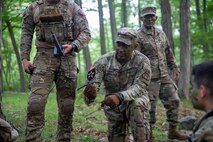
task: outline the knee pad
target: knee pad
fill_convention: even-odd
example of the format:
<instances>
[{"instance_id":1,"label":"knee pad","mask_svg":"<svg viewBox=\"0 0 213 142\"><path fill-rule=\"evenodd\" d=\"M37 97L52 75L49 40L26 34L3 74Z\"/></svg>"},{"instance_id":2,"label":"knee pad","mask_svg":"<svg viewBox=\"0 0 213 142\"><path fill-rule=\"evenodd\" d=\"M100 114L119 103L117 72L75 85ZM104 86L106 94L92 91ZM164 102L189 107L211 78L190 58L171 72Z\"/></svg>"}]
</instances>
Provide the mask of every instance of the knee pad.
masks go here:
<instances>
[{"instance_id":1,"label":"knee pad","mask_svg":"<svg viewBox=\"0 0 213 142\"><path fill-rule=\"evenodd\" d=\"M45 102L45 97L49 92L49 90L45 88L37 87L36 88L32 88L31 91L32 94L31 95L29 99L28 106L28 112L30 113L34 113L38 114L44 112Z\"/></svg>"},{"instance_id":2,"label":"knee pad","mask_svg":"<svg viewBox=\"0 0 213 142\"><path fill-rule=\"evenodd\" d=\"M40 95L34 95L30 97L28 104L28 112L30 113L39 114L43 112L44 112L44 108L45 104L44 97Z\"/></svg>"},{"instance_id":3,"label":"knee pad","mask_svg":"<svg viewBox=\"0 0 213 142\"><path fill-rule=\"evenodd\" d=\"M61 113L65 115L71 115L73 113L74 109L74 101L71 97L69 98L65 98L61 100Z\"/></svg>"},{"instance_id":4,"label":"knee pad","mask_svg":"<svg viewBox=\"0 0 213 142\"><path fill-rule=\"evenodd\" d=\"M175 100L171 101L172 106L171 104L172 109L176 109L179 108L180 102L179 100Z\"/></svg>"}]
</instances>

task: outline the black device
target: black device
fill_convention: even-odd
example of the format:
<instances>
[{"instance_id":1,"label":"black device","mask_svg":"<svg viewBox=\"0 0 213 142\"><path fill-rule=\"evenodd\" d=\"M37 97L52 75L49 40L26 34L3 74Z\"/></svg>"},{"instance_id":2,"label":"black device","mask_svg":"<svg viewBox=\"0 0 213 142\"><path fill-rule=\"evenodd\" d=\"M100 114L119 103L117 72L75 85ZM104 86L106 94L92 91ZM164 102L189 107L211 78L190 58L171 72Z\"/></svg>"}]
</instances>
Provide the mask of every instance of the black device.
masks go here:
<instances>
[{"instance_id":1,"label":"black device","mask_svg":"<svg viewBox=\"0 0 213 142\"><path fill-rule=\"evenodd\" d=\"M35 68L34 66L30 66L28 67L31 75L32 73L33 75L33 72Z\"/></svg>"},{"instance_id":2,"label":"black device","mask_svg":"<svg viewBox=\"0 0 213 142\"><path fill-rule=\"evenodd\" d=\"M54 49L54 55L55 57L59 57L64 56L64 50L60 43L59 42L56 36L53 32L51 32L53 41L54 41L55 46Z\"/></svg>"}]
</instances>

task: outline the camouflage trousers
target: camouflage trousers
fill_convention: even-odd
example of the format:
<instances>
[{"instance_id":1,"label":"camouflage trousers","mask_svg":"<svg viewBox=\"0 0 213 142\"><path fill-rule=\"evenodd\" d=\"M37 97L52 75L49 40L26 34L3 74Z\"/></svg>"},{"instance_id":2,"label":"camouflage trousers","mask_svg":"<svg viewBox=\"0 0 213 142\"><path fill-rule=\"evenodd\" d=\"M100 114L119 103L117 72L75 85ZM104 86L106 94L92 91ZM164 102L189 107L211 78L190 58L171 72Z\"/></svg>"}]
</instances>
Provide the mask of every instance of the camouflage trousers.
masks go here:
<instances>
[{"instance_id":1,"label":"camouflage trousers","mask_svg":"<svg viewBox=\"0 0 213 142\"><path fill-rule=\"evenodd\" d=\"M105 106L105 109L104 107L105 114L108 120L108 138L109 142L129 142L128 139L131 133L134 139L134 142L147 142L149 138L150 130L149 119L149 115L150 103L147 95L142 97L130 102L124 102L118 107L114 109L109 108L111 107ZM128 131L130 127L131 131Z\"/></svg>"},{"instance_id":2,"label":"camouflage trousers","mask_svg":"<svg viewBox=\"0 0 213 142\"><path fill-rule=\"evenodd\" d=\"M69 142L71 138L72 125L72 121L74 108L75 94L77 75L77 69L75 57L73 55L69 54L63 57L57 58L53 56L53 49L38 49L38 50L34 59L34 64L36 67L33 73L30 77L29 86L31 91L28 103L27 112L26 141L29 142L31 141L36 142L41 142L41 133L45 123L45 107L50 90L51 92L52 84L55 82L57 93L58 115L57 138L57 142ZM56 110L51 110L54 111Z\"/></svg>"},{"instance_id":3,"label":"camouflage trousers","mask_svg":"<svg viewBox=\"0 0 213 142\"><path fill-rule=\"evenodd\" d=\"M18 133L7 121L2 118L0 118L0 141L3 142L14 142L18 137Z\"/></svg>"},{"instance_id":4,"label":"camouflage trousers","mask_svg":"<svg viewBox=\"0 0 213 142\"><path fill-rule=\"evenodd\" d=\"M150 115L150 123L153 127L156 122L156 109L158 97L159 97L164 106L165 110L166 108L167 121L172 125L177 125L178 119L179 104L180 100L178 95L177 92L177 88L173 81L171 80L170 76L167 76L162 78L156 79L152 79L149 86L148 87L148 91L151 104Z\"/></svg>"}]
</instances>

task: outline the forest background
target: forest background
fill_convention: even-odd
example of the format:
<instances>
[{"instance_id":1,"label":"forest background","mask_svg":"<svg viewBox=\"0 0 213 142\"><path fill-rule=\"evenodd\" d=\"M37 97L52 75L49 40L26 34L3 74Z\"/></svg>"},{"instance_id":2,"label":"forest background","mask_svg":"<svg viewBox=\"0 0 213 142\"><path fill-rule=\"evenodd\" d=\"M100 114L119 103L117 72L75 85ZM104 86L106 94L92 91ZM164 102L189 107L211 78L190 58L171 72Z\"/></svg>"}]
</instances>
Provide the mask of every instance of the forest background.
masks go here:
<instances>
[{"instance_id":1,"label":"forest background","mask_svg":"<svg viewBox=\"0 0 213 142\"><path fill-rule=\"evenodd\" d=\"M157 27L162 28L167 35L174 53L181 72L180 79L178 83L180 98L188 98L188 95L190 83L190 73L192 65L208 60L213 60L213 29L213 1L209 0L182 0L178 1L160 0L145 0L147 1L134 0L75 0L76 3L80 5L86 14L89 22L90 29L92 34L92 38L87 48L78 54L78 65L79 69L78 86L85 82L87 72L92 63L105 53L114 50L115 45L114 43L117 30L122 27L129 27L137 29L141 26L140 17L140 9L145 6L150 5L157 7L157 14L158 18L157 23ZM1 42L0 51L0 94L4 91L15 91L28 92L28 80L29 76L24 72L19 54L22 18L23 11L33 0L5 0L1 5L1 31L0 44ZM32 63L36 50L33 42L31 56L31 61Z\"/></svg>"},{"instance_id":2,"label":"forest background","mask_svg":"<svg viewBox=\"0 0 213 142\"><path fill-rule=\"evenodd\" d=\"M137 29L141 26L140 17L140 11L142 7L151 5L157 7L157 14L158 18L156 26L163 29L167 35L178 64L180 68L180 79L177 83L179 90L179 96L183 99L189 99L190 81L191 77L190 75L192 66L207 60L213 60L213 0L181 0L177 1L171 0L102 0L74 0L85 11L89 24L92 35L88 48L86 48L78 54L78 66L80 71L78 75L78 87L85 83L87 72L92 63L98 59L103 54L114 50L115 46L114 42L116 37L117 30L122 27L129 27ZM10 103L13 99L17 101L17 97L23 96L23 100L27 102L27 94L29 93L28 84L29 75L24 72L20 57L20 39L21 33L22 15L26 7L35 0L0 0L0 51L0 95L1 99L5 97L5 101ZM36 50L33 41L31 56L31 63L36 52ZM16 94L17 94L12 100L10 98ZM14 92L13 94L7 92ZM81 91L77 93L81 94Z\"/></svg>"}]
</instances>

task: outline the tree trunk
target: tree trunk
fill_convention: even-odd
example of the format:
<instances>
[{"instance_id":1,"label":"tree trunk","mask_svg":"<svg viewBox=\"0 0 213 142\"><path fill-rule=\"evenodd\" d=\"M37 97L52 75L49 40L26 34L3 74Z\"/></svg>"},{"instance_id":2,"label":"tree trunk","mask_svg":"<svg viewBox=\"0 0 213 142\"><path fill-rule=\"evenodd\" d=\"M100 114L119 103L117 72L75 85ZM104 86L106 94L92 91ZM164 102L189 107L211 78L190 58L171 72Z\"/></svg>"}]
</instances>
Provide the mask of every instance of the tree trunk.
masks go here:
<instances>
[{"instance_id":1,"label":"tree trunk","mask_svg":"<svg viewBox=\"0 0 213 142\"><path fill-rule=\"evenodd\" d=\"M85 66L85 70L88 71L91 66L92 63L91 62L90 52L88 46L87 47L83 49L83 56L84 54L83 58L84 56ZM76 2L82 9L82 1L80 0L75 0L75 4ZM79 59L78 61L80 61L80 56ZM80 63L79 66L80 68Z\"/></svg>"},{"instance_id":2,"label":"tree trunk","mask_svg":"<svg viewBox=\"0 0 213 142\"><path fill-rule=\"evenodd\" d=\"M3 82L2 69L2 62L3 64L2 57L2 32L0 34L0 103L1 101L2 96L1 95L3 91ZM0 31L2 31L2 26L1 19L0 22ZM1 8L0 11L1 13Z\"/></svg>"},{"instance_id":3,"label":"tree trunk","mask_svg":"<svg viewBox=\"0 0 213 142\"><path fill-rule=\"evenodd\" d=\"M102 4L102 0L98 0L98 5L99 17L100 31L100 35L101 49L101 55L105 54L106 53L105 40L104 26L103 11Z\"/></svg>"},{"instance_id":4,"label":"tree trunk","mask_svg":"<svg viewBox=\"0 0 213 142\"><path fill-rule=\"evenodd\" d=\"M21 60L18 49L14 35L11 23L10 22L10 21L5 22L7 23L8 30L10 35L13 46L17 61L19 70L20 78L20 86L21 84L20 89L21 92L26 92L26 89L24 77L24 73L22 65Z\"/></svg>"},{"instance_id":5,"label":"tree trunk","mask_svg":"<svg viewBox=\"0 0 213 142\"><path fill-rule=\"evenodd\" d=\"M127 27L128 26L127 19L127 10L126 5L127 1L126 0L122 0L122 21L123 27Z\"/></svg>"},{"instance_id":6,"label":"tree trunk","mask_svg":"<svg viewBox=\"0 0 213 142\"><path fill-rule=\"evenodd\" d=\"M170 43L170 45L174 54L175 54L174 44L173 35L172 28L171 13L171 7L169 1L170 0L160 0L161 10L161 22L163 29L163 30L167 36L168 39Z\"/></svg>"},{"instance_id":7,"label":"tree trunk","mask_svg":"<svg viewBox=\"0 0 213 142\"><path fill-rule=\"evenodd\" d=\"M0 32L1 30L0 35L0 102L2 102L2 95L1 95L3 92L3 83L2 68L2 62L3 64L2 57L2 20L0 20ZM2 11L3 1L1 0L0 3L0 13L2 13Z\"/></svg>"},{"instance_id":8,"label":"tree trunk","mask_svg":"<svg viewBox=\"0 0 213 142\"><path fill-rule=\"evenodd\" d=\"M179 93L181 98L187 98L188 100L189 89L190 71L190 49L191 45L190 40L190 0L181 0L180 5L180 44L181 42L180 47L180 72L179 89Z\"/></svg>"},{"instance_id":9,"label":"tree trunk","mask_svg":"<svg viewBox=\"0 0 213 142\"><path fill-rule=\"evenodd\" d=\"M10 86L10 81L11 83L10 79L11 75L10 77L11 67L11 54L6 51L5 64L4 69L3 67L3 63L2 66L2 78L4 76L6 86ZM2 38L2 48L4 45L5 49L7 49L8 45L6 40Z\"/></svg>"},{"instance_id":10,"label":"tree trunk","mask_svg":"<svg viewBox=\"0 0 213 142\"><path fill-rule=\"evenodd\" d=\"M90 68L92 63L91 64L91 59L90 54L88 46L87 48L85 48L84 47L83 52L85 63L85 69L87 72Z\"/></svg>"},{"instance_id":11,"label":"tree trunk","mask_svg":"<svg viewBox=\"0 0 213 142\"><path fill-rule=\"evenodd\" d=\"M201 14L200 9L200 7L199 0L195 0L196 12L198 20L199 19Z\"/></svg>"},{"instance_id":12,"label":"tree trunk","mask_svg":"<svg viewBox=\"0 0 213 142\"><path fill-rule=\"evenodd\" d=\"M203 0L203 27L205 32L207 33L208 32L207 23L206 7L206 0ZM203 48L206 61L207 60L209 59L209 47L208 43L204 43Z\"/></svg>"},{"instance_id":13,"label":"tree trunk","mask_svg":"<svg viewBox=\"0 0 213 142\"><path fill-rule=\"evenodd\" d=\"M140 28L141 26L141 19L140 21L141 17L141 4L140 0L138 0L138 17L139 21L138 19L139 25Z\"/></svg>"},{"instance_id":14,"label":"tree trunk","mask_svg":"<svg viewBox=\"0 0 213 142\"><path fill-rule=\"evenodd\" d=\"M111 27L112 41L113 49L115 49L115 40L117 32L116 26L116 22L114 10L114 1L110 0L108 0L109 7L110 13L110 21Z\"/></svg>"},{"instance_id":15,"label":"tree trunk","mask_svg":"<svg viewBox=\"0 0 213 142\"><path fill-rule=\"evenodd\" d=\"M2 62L3 64L2 57L2 43L1 45L2 41L2 36L0 32L0 103L1 101L1 95L3 91L3 82L2 69ZM1 29L1 20L0 22L0 31Z\"/></svg>"}]
</instances>

